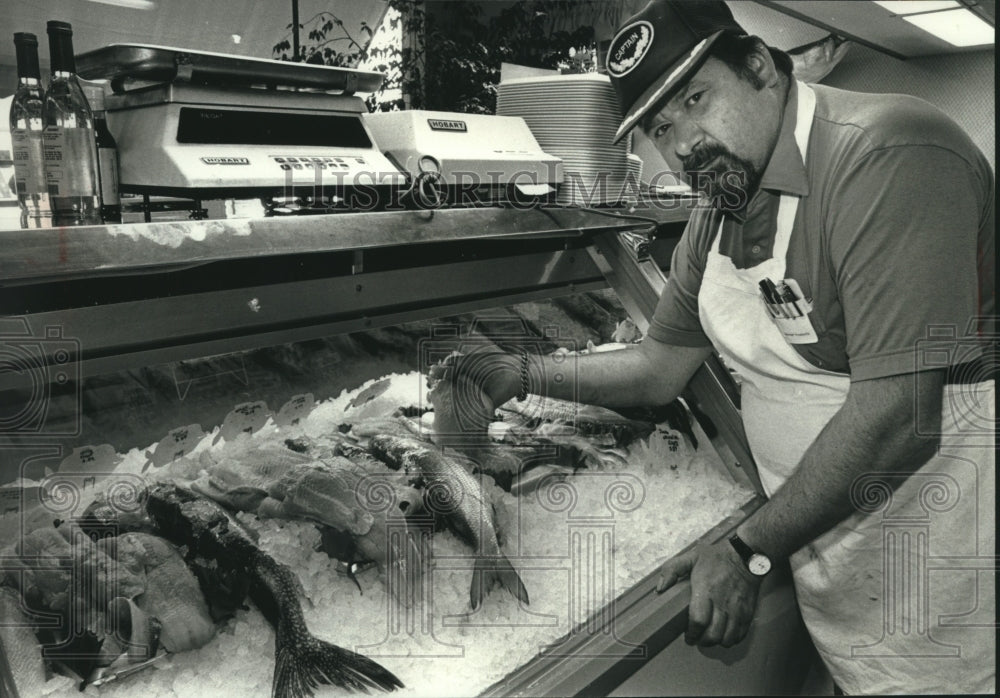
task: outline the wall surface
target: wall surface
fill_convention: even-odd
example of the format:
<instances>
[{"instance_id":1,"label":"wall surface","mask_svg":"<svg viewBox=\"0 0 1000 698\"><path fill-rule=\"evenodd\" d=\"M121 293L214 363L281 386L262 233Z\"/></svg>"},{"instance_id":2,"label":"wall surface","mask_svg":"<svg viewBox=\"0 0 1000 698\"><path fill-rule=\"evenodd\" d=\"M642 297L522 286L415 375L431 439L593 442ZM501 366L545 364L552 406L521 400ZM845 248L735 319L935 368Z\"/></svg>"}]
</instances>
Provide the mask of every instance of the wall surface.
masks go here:
<instances>
[{"instance_id":1,"label":"wall surface","mask_svg":"<svg viewBox=\"0 0 1000 698\"><path fill-rule=\"evenodd\" d=\"M995 171L995 50L917 58L901 61L862 46L854 46L848 55L822 83L835 87L865 92L880 93L896 92L914 95L935 104L962 126L980 149L984 152Z\"/></svg>"}]
</instances>

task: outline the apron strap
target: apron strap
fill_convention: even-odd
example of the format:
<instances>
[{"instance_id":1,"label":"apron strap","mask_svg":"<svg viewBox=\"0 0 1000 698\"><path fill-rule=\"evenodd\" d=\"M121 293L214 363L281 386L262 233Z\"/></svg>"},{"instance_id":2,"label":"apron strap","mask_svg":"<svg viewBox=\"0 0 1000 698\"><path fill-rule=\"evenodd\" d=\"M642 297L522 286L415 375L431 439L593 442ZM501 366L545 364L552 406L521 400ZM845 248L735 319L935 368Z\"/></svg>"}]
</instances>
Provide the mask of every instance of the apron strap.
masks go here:
<instances>
[{"instance_id":1,"label":"apron strap","mask_svg":"<svg viewBox=\"0 0 1000 698\"><path fill-rule=\"evenodd\" d=\"M806 84L800 81L796 81L798 92L798 106L796 120L796 127L794 133L795 139L804 163L807 157L808 142L811 131L816 105L816 99L815 92Z\"/></svg>"},{"instance_id":2,"label":"apron strap","mask_svg":"<svg viewBox=\"0 0 1000 698\"><path fill-rule=\"evenodd\" d=\"M725 219L725 215L720 215L720 221L715 234L715 237L710 250L714 254L719 254L721 237L722 235L723 226Z\"/></svg>"},{"instance_id":3,"label":"apron strap","mask_svg":"<svg viewBox=\"0 0 1000 698\"><path fill-rule=\"evenodd\" d=\"M796 142L804 163L807 156L808 143L816 107L816 99L814 91L804 83L796 81L798 96L796 123L794 134ZM791 234L798 207L799 197L794 195L782 194L780 198L774 246L772 253L773 258L786 261ZM780 274L784 276L784 268Z\"/></svg>"}]
</instances>

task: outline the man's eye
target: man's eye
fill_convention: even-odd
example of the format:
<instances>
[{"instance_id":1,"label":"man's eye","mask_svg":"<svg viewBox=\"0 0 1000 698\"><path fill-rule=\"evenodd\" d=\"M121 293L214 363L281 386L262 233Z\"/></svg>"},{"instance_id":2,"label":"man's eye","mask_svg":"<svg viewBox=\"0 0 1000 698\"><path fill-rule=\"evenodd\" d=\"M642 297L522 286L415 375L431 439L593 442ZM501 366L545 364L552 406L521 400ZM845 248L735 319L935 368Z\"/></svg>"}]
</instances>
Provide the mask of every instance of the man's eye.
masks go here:
<instances>
[{"instance_id":1,"label":"man's eye","mask_svg":"<svg viewBox=\"0 0 1000 698\"><path fill-rule=\"evenodd\" d=\"M653 134L654 138L660 138L667 133L670 127L670 124L667 123L659 125L654 131Z\"/></svg>"},{"instance_id":2,"label":"man's eye","mask_svg":"<svg viewBox=\"0 0 1000 698\"><path fill-rule=\"evenodd\" d=\"M685 103L687 107L693 106L700 101L701 96L705 93L702 91L694 94L687 98Z\"/></svg>"}]
</instances>

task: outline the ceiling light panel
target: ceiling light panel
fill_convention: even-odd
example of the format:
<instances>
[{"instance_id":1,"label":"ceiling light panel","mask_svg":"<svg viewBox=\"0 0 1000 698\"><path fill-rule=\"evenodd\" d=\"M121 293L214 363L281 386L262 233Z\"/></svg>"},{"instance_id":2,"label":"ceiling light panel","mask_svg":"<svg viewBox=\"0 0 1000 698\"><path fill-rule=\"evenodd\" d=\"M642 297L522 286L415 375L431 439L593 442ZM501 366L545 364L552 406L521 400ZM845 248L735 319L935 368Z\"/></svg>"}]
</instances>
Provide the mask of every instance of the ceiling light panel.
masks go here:
<instances>
[{"instance_id":1,"label":"ceiling light panel","mask_svg":"<svg viewBox=\"0 0 1000 698\"><path fill-rule=\"evenodd\" d=\"M897 15L904 15L921 12L932 12L940 10L953 9L962 7L956 0L875 0L875 4L879 5Z\"/></svg>"},{"instance_id":2,"label":"ceiling light panel","mask_svg":"<svg viewBox=\"0 0 1000 698\"><path fill-rule=\"evenodd\" d=\"M979 17L964 9L903 17L903 19L957 47L965 47L995 44L995 31L993 27Z\"/></svg>"},{"instance_id":3,"label":"ceiling light panel","mask_svg":"<svg viewBox=\"0 0 1000 698\"><path fill-rule=\"evenodd\" d=\"M92 2L132 9L145 10L151 10L155 8L156 4L154 0L89 0Z\"/></svg>"}]
</instances>

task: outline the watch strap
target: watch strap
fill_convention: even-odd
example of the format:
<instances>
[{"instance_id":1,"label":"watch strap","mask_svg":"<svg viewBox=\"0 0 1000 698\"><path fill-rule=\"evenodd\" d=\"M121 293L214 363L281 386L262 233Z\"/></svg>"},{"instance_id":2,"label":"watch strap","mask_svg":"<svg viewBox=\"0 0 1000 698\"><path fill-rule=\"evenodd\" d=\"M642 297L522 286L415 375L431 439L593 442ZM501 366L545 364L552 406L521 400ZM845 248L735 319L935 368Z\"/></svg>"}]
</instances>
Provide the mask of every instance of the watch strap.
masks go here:
<instances>
[{"instance_id":1,"label":"watch strap","mask_svg":"<svg viewBox=\"0 0 1000 698\"><path fill-rule=\"evenodd\" d=\"M729 538L729 542L736 551L739 554L745 565L749 565L750 558L755 554L755 551L748 545L734 532L732 536Z\"/></svg>"}]
</instances>

